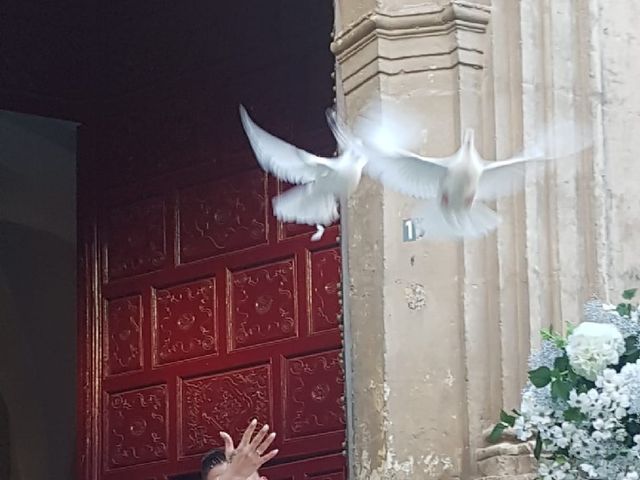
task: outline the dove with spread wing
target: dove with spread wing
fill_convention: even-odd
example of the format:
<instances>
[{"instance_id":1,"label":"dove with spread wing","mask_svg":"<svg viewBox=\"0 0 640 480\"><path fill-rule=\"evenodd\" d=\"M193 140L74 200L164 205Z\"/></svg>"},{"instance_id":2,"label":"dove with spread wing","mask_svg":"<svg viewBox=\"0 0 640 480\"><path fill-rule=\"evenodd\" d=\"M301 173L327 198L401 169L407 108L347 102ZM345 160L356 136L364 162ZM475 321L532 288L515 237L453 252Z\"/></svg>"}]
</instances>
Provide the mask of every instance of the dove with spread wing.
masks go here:
<instances>
[{"instance_id":1,"label":"dove with spread wing","mask_svg":"<svg viewBox=\"0 0 640 480\"><path fill-rule=\"evenodd\" d=\"M321 239L325 228L339 218L339 201L345 201L355 191L360 181L363 169L367 161L364 155L361 141L350 134L343 122L338 119L334 109L328 109L326 113L328 124L337 142L339 154L334 158L325 158L315 155L279 139L258 126L250 117L245 108L241 104L240 115L242 124L257 160L263 169L283 181L298 185L274 198L272 203L274 214L280 221L311 225L315 225L317 230L310 240L316 241Z\"/></svg>"},{"instance_id":2,"label":"dove with spread wing","mask_svg":"<svg viewBox=\"0 0 640 480\"><path fill-rule=\"evenodd\" d=\"M509 159L498 161L488 161L482 158L475 146L473 129L466 129L460 148L451 157L433 158L422 156L403 150L375 149L369 156L369 161L365 172L389 188L412 197L426 200L416 221L418 229L423 237L444 239L459 238L475 238L484 236L496 229L500 222L499 215L484 203L512 194L522 187L526 166L532 162L571 156L584 149L586 144L577 141L576 137L563 135L577 132L566 132L567 124L552 129L530 151ZM557 138L562 138L563 142L553 155L545 155L546 146L553 135Z\"/></svg>"}]
</instances>

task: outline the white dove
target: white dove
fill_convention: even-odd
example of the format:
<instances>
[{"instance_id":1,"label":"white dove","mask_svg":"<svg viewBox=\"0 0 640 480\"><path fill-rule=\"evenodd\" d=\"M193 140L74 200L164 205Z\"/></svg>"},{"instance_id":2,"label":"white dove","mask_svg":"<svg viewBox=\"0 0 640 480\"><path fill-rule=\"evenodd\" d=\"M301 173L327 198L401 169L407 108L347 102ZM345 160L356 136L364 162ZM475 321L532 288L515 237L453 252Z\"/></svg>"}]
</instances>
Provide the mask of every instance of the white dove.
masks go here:
<instances>
[{"instance_id":1,"label":"white dove","mask_svg":"<svg viewBox=\"0 0 640 480\"><path fill-rule=\"evenodd\" d=\"M497 213L483 203L515 193L522 183L527 162L549 159L543 153L542 142L528 153L500 161L485 161L474 147L474 129L466 129L460 148L453 156L441 158L428 158L402 150L391 151L378 149L369 155L366 173L380 181L384 185L403 194L428 201L416 222L420 235L429 238L471 238L484 236L498 227L500 219ZM581 148L565 143L564 151L556 153L555 159L576 153Z\"/></svg>"},{"instance_id":2,"label":"white dove","mask_svg":"<svg viewBox=\"0 0 640 480\"><path fill-rule=\"evenodd\" d=\"M333 108L326 111L329 126L338 144L338 156L330 159L314 155L292 145L268 133L253 122L245 109L241 104L240 115L243 127L258 161L262 168L283 181L299 185L272 199L274 215L281 221L312 225L316 225L317 231L311 238L312 242L320 240L326 227L339 218L338 201L345 201L356 189L360 181L363 169L367 161L364 155L361 141L349 134L345 125L339 121Z\"/></svg>"}]
</instances>

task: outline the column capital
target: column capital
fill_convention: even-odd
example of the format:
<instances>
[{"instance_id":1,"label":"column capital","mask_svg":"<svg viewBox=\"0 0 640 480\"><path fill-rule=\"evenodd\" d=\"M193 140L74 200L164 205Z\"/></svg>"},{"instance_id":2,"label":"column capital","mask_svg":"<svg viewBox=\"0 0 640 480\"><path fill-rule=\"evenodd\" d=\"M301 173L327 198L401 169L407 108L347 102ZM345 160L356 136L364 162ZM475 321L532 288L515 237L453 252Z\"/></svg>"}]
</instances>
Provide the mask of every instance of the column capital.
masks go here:
<instances>
[{"instance_id":1,"label":"column capital","mask_svg":"<svg viewBox=\"0 0 640 480\"><path fill-rule=\"evenodd\" d=\"M428 4L407 6L394 9L377 8L363 15L337 33L331 48L342 68L342 78L346 94L379 74L393 75L403 72L407 73L451 69L458 65L466 65L478 69L483 68L484 48L479 47L478 35L486 34L491 12L491 8L483 4L459 0L455 0L446 5Z\"/></svg>"}]
</instances>

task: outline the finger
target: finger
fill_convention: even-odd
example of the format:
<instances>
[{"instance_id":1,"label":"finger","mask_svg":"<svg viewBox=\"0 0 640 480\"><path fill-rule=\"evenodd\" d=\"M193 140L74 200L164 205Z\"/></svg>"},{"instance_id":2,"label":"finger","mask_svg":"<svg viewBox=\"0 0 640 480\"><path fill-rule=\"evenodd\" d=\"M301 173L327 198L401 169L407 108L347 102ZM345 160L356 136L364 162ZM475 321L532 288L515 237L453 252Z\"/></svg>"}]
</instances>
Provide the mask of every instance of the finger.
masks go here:
<instances>
[{"instance_id":1,"label":"finger","mask_svg":"<svg viewBox=\"0 0 640 480\"><path fill-rule=\"evenodd\" d=\"M266 463L275 457L279 452L280 451L276 449L274 450L273 450L264 456L260 458L260 465L262 465Z\"/></svg>"},{"instance_id":2,"label":"finger","mask_svg":"<svg viewBox=\"0 0 640 480\"><path fill-rule=\"evenodd\" d=\"M272 432L258 447L256 450L259 455L261 455L267 450L274 440L276 436L276 432Z\"/></svg>"},{"instance_id":3,"label":"finger","mask_svg":"<svg viewBox=\"0 0 640 480\"><path fill-rule=\"evenodd\" d=\"M252 449L256 449L261 443L267 434L269 427L266 423L255 436L252 441L251 440L250 446Z\"/></svg>"},{"instance_id":4,"label":"finger","mask_svg":"<svg viewBox=\"0 0 640 480\"><path fill-rule=\"evenodd\" d=\"M257 424L257 420L253 419L245 431L243 435L240 443L238 447L239 448L243 446L245 446L249 444L252 436Z\"/></svg>"},{"instance_id":5,"label":"finger","mask_svg":"<svg viewBox=\"0 0 640 480\"><path fill-rule=\"evenodd\" d=\"M232 438L225 432L220 432L220 435L224 442L225 454L227 458L228 459L233 451L234 451L234 444Z\"/></svg>"}]
</instances>

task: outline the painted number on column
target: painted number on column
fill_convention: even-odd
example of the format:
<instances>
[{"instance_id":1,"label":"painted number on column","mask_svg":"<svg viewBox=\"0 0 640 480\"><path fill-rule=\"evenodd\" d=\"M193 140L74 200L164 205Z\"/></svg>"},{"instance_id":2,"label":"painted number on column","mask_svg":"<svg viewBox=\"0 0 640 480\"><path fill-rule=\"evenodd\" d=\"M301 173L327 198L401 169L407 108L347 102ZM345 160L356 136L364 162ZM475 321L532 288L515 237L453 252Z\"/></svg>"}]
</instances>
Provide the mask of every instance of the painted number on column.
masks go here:
<instances>
[{"instance_id":1,"label":"painted number on column","mask_svg":"<svg viewBox=\"0 0 640 480\"><path fill-rule=\"evenodd\" d=\"M408 242L415 241L417 238L415 225L412 219L404 219L403 222L403 241Z\"/></svg>"}]
</instances>

